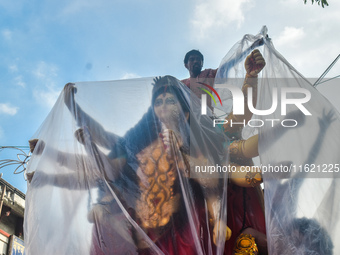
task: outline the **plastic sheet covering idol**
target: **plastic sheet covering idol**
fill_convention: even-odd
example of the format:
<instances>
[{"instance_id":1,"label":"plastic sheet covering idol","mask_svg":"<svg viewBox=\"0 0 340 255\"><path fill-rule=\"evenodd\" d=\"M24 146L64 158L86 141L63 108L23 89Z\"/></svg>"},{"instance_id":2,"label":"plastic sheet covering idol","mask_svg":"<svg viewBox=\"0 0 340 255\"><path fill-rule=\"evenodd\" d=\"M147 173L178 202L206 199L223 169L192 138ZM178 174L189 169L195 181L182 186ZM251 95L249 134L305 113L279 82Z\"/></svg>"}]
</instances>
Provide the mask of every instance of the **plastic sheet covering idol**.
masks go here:
<instances>
[{"instance_id":1,"label":"plastic sheet covering idol","mask_svg":"<svg viewBox=\"0 0 340 255\"><path fill-rule=\"evenodd\" d=\"M267 35L267 27L263 28L257 36L247 35L239 42L233 48L222 61L220 69L216 77L215 87L219 88L219 93L228 107L224 107L223 111L230 111L233 102L230 91L224 88L228 85L238 87L242 86L240 78L244 77L244 70L242 61L244 53L251 50L254 43L263 38L264 45L260 48L267 63L259 78L257 104L255 108L259 111L254 114L252 120L247 123L243 131L244 138L255 133L259 133L259 153L264 183L265 206L268 247L269 254L338 254L340 249L339 243L340 233L340 176L339 172L340 156L340 120L338 111L312 85L309 80L304 77L280 54L275 49L271 40Z\"/></svg>"},{"instance_id":2,"label":"plastic sheet covering idol","mask_svg":"<svg viewBox=\"0 0 340 255\"><path fill-rule=\"evenodd\" d=\"M236 196L230 196L231 186L227 174L204 175L192 176L195 166L229 165L228 146L230 138L214 127L209 108L206 116L201 114L201 101L173 77L167 77L167 84L160 90L154 90L152 78L103 82L74 83L66 86L48 117L34 136L39 142L30 162L28 172L35 172L26 196L25 227L25 247L30 254L231 254L233 244L224 245L225 233L223 227L214 234L212 222L229 222L231 216L238 215L260 221L260 215L250 209L253 199L244 199L244 194L254 192L242 188ZM224 104L213 112L218 115L227 115L233 108L232 94L225 86L241 88L245 76L244 59L255 48L259 48L267 63L258 80L257 110L275 109L263 115L257 112L243 130L243 139L259 133L259 164L263 171L265 198L266 228L269 254L335 254L339 248L336 242L339 238L339 180L336 172L339 166L339 115L329 103L274 48L265 28L256 36L247 35L232 48L222 61L215 80L215 87ZM281 96L305 100L300 108L291 102L286 108L286 113L282 114ZM164 103L173 108L171 116L156 110L157 106ZM166 96L167 86L171 87L174 98ZM271 173L268 169L290 169ZM161 101L156 99L161 95L165 95ZM304 106L311 114L302 111ZM233 235L240 234L238 228Z\"/></svg>"},{"instance_id":3,"label":"plastic sheet covering idol","mask_svg":"<svg viewBox=\"0 0 340 255\"><path fill-rule=\"evenodd\" d=\"M27 204L25 220L26 246L28 254L211 254L223 254L226 232L222 227L214 234L212 222L226 222L226 179L221 176L190 176L192 162L201 165L227 165L227 137L220 131L213 128L211 116L200 114L200 102L198 98L190 97L190 90L175 78L167 76L154 83L153 78L114 81L67 84L51 112L34 137L39 139L29 167L34 176L28 190L26 200Z\"/></svg>"}]
</instances>

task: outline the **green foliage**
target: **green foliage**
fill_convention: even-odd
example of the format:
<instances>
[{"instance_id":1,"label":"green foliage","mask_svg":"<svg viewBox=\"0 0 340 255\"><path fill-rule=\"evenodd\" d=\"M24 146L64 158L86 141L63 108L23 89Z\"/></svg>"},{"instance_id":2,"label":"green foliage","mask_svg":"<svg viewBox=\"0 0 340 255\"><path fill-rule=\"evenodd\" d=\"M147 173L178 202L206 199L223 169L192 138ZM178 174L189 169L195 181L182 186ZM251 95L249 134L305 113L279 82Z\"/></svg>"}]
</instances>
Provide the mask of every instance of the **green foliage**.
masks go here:
<instances>
[{"instance_id":1,"label":"green foliage","mask_svg":"<svg viewBox=\"0 0 340 255\"><path fill-rule=\"evenodd\" d=\"M313 5L315 1L316 3L317 1L318 5L322 4L321 5L323 9L324 7L329 5L328 4L327 0L311 0ZM307 0L304 0L305 5L307 2Z\"/></svg>"}]
</instances>

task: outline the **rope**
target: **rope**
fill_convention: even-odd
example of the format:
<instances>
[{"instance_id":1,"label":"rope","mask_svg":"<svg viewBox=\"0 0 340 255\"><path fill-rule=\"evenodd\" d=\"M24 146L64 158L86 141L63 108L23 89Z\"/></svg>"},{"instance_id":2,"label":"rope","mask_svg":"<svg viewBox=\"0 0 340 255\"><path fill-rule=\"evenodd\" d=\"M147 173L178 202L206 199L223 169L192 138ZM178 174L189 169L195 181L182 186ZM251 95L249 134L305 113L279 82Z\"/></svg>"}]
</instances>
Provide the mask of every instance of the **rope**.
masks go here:
<instances>
[{"instance_id":1,"label":"rope","mask_svg":"<svg viewBox=\"0 0 340 255\"><path fill-rule=\"evenodd\" d=\"M314 84L313 86L315 87L321 83L321 81L332 68L338 60L340 57L340 53L330 65L318 79ZM335 78L337 77L332 77L334 78L328 79L330 80Z\"/></svg>"}]
</instances>

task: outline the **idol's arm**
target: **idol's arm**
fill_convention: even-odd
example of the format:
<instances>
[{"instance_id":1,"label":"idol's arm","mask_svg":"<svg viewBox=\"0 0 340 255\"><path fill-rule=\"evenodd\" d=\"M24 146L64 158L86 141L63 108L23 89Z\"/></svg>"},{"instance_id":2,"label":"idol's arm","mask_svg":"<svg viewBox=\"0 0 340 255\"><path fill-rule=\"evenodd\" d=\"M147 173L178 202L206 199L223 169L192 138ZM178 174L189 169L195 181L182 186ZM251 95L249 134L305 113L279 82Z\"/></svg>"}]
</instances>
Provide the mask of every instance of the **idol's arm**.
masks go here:
<instances>
[{"instance_id":1,"label":"idol's arm","mask_svg":"<svg viewBox=\"0 0 340 255\"><path fill-rule=\"evenodd\" d=\"M86 126L88 129L94 142L99 145L105 148L111 149L113 145L117 143L120 137L115 134L109 132L104 129L102 125L101 125L83 110L76 102L74 96L77 90L76 86L72 83L69 83L64 86L63 94L64 92L64 100L65 104L69 110L76 121L78 126L81 127Z\"/></svg>"},{"instance_id":2,"label":"idol's arm","mask_svg":"<svg viewBox=\"0 0 340 255\"><path fill-rule=\"evenodd\" d=\"M259 50L254 50L246 59L245 64L246 74L242 88L242 90L244 97L244 115L236 115L232 112L226 117L227 123L223 125L224 132L228 134L235 134L239 133L244 126L243 124L231 124L234 123L247 123L252 117L252 113L248 106L248 89L251 88L252 90L252 103L255 108L257 101L257 90L258 76L259 72L263 69L266 63L262 55Z\"/></svg>"},{"instance_id":3,"label":"idol's arm","mask_svg":"<svg viewBox=\"0 0 340 255\"><path fill-rule=\"evenodd\" d=\"M232 142L229 147L229 154L231 162L232 171L230 173L229 177L233 183L239 186L246 187L254 187L262 183L262 179L261 170L259 167L247 164L243 165L239 165L251 158L258 156L258 135L256 135L251 137L246 140L237 140Z\"/></svg>"}]
</instances>

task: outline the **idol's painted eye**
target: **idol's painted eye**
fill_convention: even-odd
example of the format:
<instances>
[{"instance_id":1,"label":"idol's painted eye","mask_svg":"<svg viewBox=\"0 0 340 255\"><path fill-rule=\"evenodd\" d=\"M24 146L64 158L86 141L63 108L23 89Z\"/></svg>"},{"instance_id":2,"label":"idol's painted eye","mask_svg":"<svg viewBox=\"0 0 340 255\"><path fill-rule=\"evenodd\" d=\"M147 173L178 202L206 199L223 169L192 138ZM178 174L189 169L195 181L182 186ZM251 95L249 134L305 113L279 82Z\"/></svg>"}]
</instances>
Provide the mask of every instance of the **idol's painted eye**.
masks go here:
<instances>
[{"instance_id":1,"label":"idol's painted eye","mask_svg":"<svg viewBox=\"0 0 340 255\"><path fill-rule=\"evenodd\" d=\"M156 99L154 103L154 105L155 107L160 106L163 104L163 99Z\"/></svg>"},{"instance_id":2,"label":"idol's painted eye","mask_svg":"<svg viewBox=\"0 0 340 255\"><path fill-rule=\"evenodd\" d=\"M168 105L172 105L177 104L177 101L174 97L170 97L166 99L166 104Z\"/></svg>"}]
</instances>

